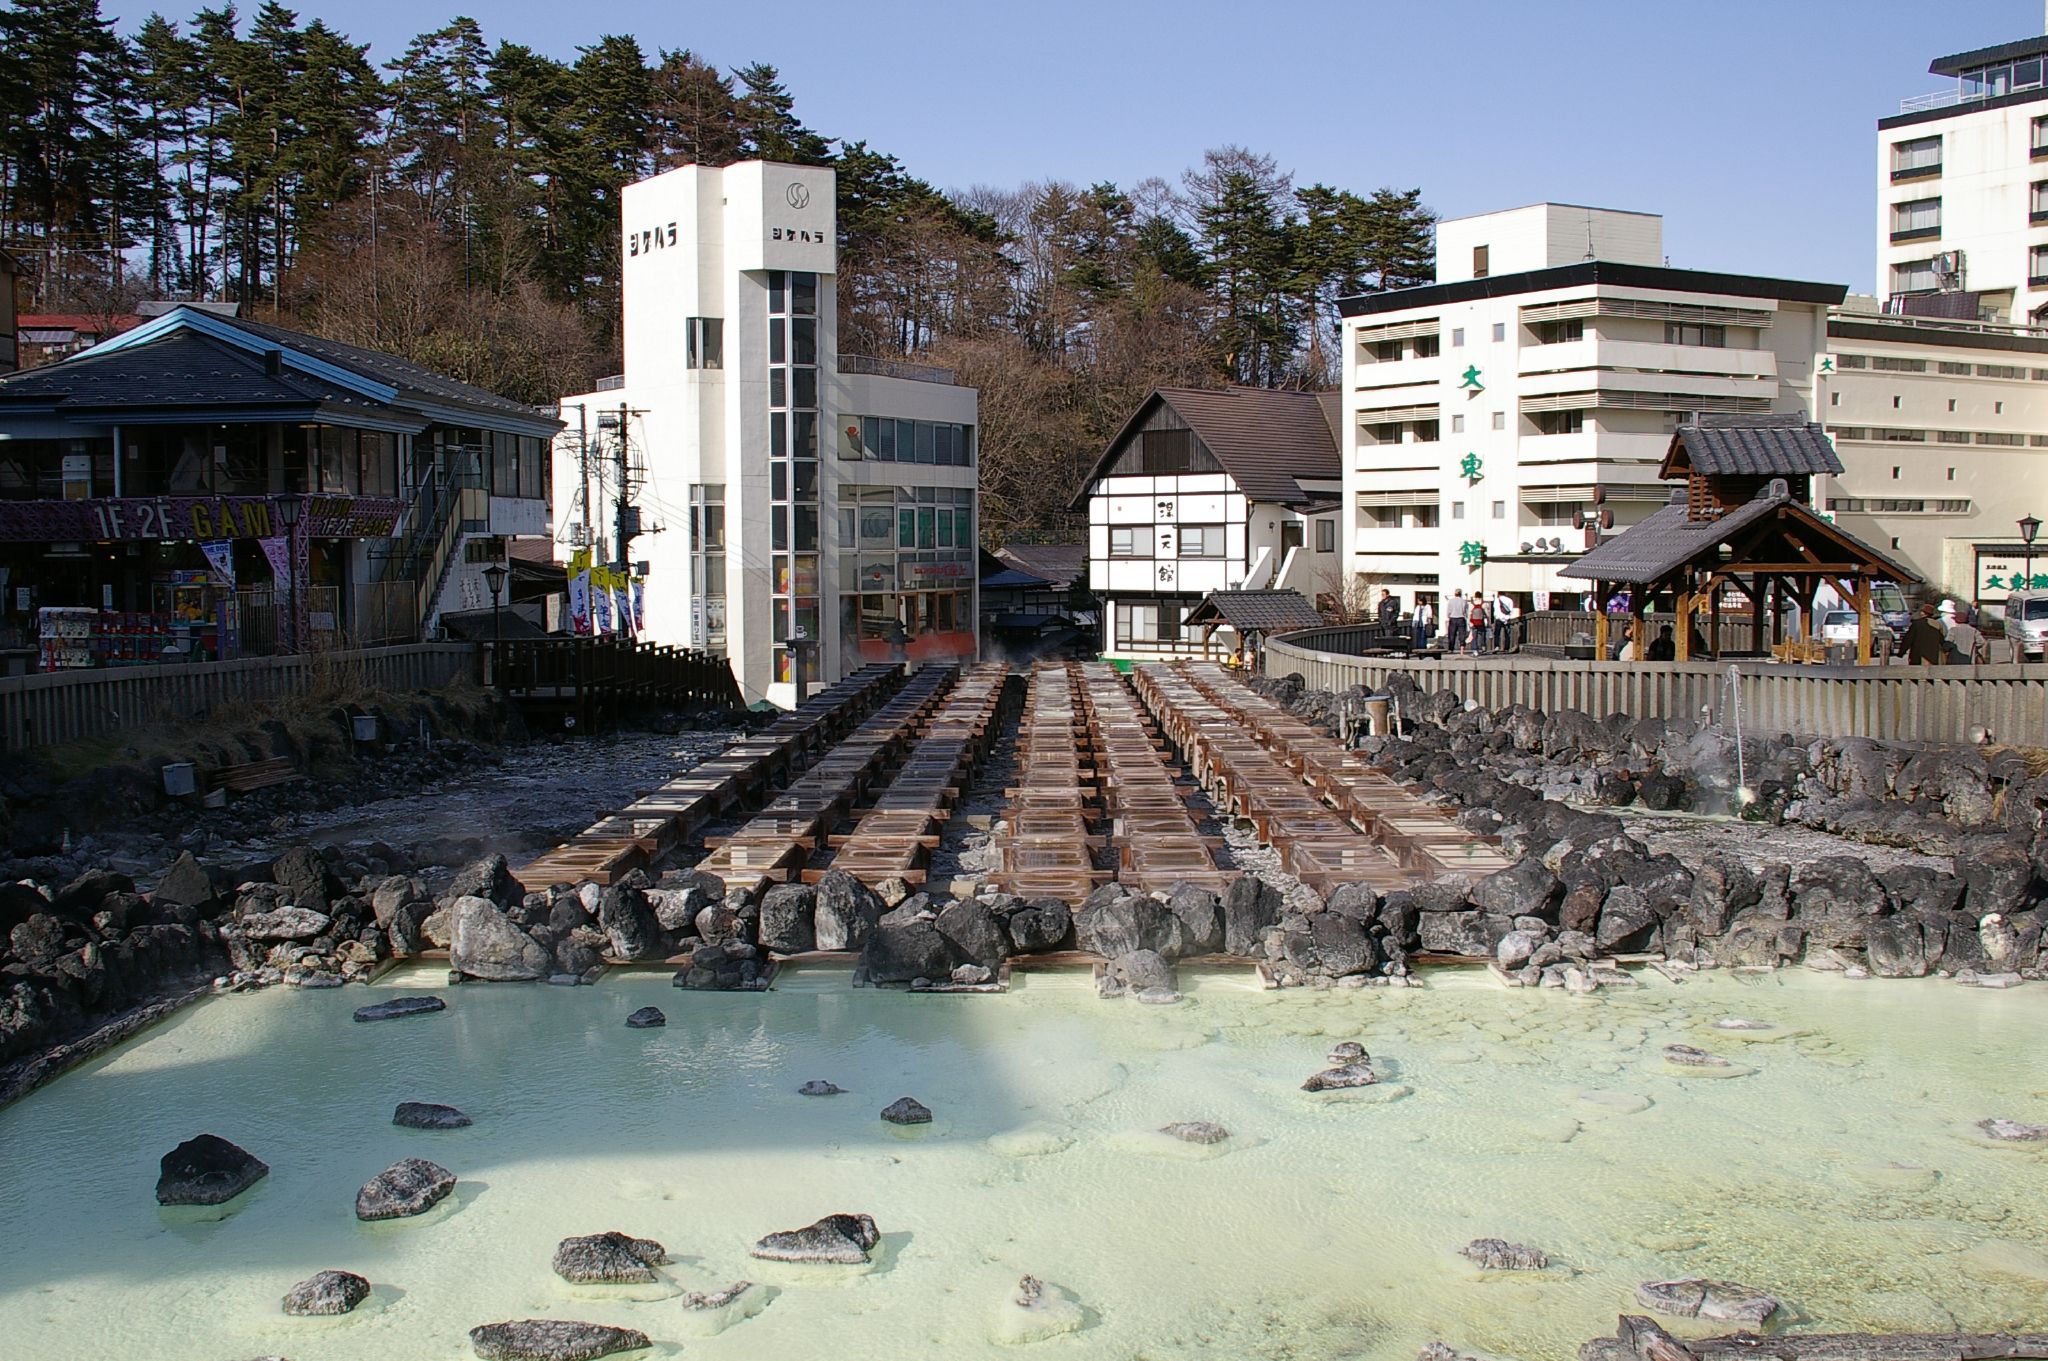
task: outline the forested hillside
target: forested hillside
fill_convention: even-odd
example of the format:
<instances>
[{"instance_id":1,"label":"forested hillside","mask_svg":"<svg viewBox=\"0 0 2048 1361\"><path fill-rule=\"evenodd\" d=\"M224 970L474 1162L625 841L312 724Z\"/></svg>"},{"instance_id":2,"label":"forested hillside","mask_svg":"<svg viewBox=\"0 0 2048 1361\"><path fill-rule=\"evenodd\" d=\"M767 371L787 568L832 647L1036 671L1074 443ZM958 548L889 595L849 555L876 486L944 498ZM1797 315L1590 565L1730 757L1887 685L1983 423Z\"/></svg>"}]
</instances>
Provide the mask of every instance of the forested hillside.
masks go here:
<instances>
[{"instance_id":1,"label":"forested hillside","mask_svg":"<svg viewBox=\"0 0 2048 1361\"><path fill-rule=\"evenodd\" d=\"M618 368L619 193L625 184L672 166L763 158L834 165L839 185L841 349L951 365L982 390L983 528L987 540L1060 535L1074 479L1138 398L1154 384L1320 386L1335 378L1335 297L1428 278L1431 216L1415 190L1299 186L1272 158L1229 146L1183 172L1130 185L1058 182L938 189L850 129L811 129L772 64L725 67L690 49L648 51L631 35L600 35L567 59L487 36L477 21L460 17L384 60L336 29L270 2L245 15L228 5L176 21L155 14L125 34L90 0L17 0L0 11L0 241L29 268L27 310L118 313L140 297L217 297L339 339L390 350L528 401L546 403Z\"/></svg>"}]
</instances>

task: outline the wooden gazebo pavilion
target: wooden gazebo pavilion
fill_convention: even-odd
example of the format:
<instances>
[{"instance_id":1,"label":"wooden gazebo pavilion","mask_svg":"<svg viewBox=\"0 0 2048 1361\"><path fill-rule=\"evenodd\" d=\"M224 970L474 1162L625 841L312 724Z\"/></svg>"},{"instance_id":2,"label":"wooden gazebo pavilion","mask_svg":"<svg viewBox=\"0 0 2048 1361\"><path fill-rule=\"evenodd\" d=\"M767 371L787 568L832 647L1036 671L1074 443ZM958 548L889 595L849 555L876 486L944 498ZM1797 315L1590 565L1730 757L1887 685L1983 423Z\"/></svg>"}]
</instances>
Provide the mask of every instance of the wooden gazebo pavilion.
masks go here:
<instances>
[{"instance_id":1,"label":"wooden gazebo pavilion","mask_svg":"<svg viewBox=\"0 0 2048 1361\"><path fill-rule=\"evenodd\" d=\"M1186 616L1185 627L1201 627L1203 656L1210 656L1213 635L1226 626L1238 634L1240 660L1248 663L1259 652L1265 638L1272 633L1317 627L1324 621L1311 602L1298 591L1290 589L1212 591Z\"/></svg>"},{"instance_id":2,"label":"wooden gazebo pavilion","mask_svg":"<svg viewBox=\"0 0 2048 1361\"><path fill-rule=\"evenodd\" d=\"M1873 582L1887 580L1906 585L1919 580L1909 569L1821 517L1810 505L1812 477L1839 474L1844 470L1823 429L1794 415L1708 417L1676 431L1661 469L1663 477L1684 480L1674 487L1670 503L1561 570L1560 575L1594 582L1596 656L1608 656L1609 602L1621 589L1629 591L1638 658L1646 644L1644 618L1652 598L1669 593L1676 605L1675 657L1691 660L1693 624L1702 615L1710 621L1706 636L1718 646L1722 595L1731 587L1747 598L1754 652L1766 653L1768 636L1788 601L1798 604L1799 640L1811 638L1818 594L1830 585L1858 614L1858 662L1871 660Z\"/></svg>"}]
</instances>

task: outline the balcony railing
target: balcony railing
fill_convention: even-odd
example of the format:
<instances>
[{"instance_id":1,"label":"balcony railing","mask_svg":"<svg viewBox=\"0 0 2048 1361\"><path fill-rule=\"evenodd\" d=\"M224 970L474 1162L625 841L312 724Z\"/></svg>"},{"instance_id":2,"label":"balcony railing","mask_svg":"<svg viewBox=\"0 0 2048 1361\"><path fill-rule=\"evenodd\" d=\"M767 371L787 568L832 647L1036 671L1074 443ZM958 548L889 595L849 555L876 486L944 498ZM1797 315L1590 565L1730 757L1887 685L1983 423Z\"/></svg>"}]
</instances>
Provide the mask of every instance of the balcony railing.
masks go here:
<instances>
[{"instance_id":1,"label":"balcony railing","mask_svg":"<svg viewBox=\"0 0 2048 1361\"><path fill-rule=\"evenodd\" d=\"M1907 114L1955 106L1965 102L1960 88L1952 87L1946 90L1905 98L1900 101L1899 114ZM1974 94L1969 102L1976 102L1984 96Z\"/></svg>"}]
</instances>

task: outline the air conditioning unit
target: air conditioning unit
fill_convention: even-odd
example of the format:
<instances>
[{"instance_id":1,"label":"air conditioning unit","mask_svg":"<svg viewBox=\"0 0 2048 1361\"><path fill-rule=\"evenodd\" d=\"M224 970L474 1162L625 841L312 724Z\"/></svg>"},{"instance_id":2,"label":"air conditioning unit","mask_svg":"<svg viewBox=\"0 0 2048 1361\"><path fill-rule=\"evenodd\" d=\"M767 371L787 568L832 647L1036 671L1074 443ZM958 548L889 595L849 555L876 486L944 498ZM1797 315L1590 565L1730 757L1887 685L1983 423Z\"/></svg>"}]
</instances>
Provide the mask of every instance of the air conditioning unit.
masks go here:
<instances>
[{"instance_id":1,"label":"air conditioning unit","mask_svg":"<svg viewBox=\"0 0 2048 1361\"><path fill-rule=\"evenodd\" d=\"M1945 291L1962 290L1965 270L1965 253L1959 250L1936 253L1932 258L1932 269L1939 288Z\"/></svg>"},{"instance_id":2,"label":"air conditioning unit","mask_svg":"<svg viewBox=\"0 0 2048 1361\"><path fill-rule=\"evenodd\" d=\"M563 537L563 542L571 547L581 548L590 546L590 535L588 526L578 523L566 526Z\"/></svg>"}]
</instances>

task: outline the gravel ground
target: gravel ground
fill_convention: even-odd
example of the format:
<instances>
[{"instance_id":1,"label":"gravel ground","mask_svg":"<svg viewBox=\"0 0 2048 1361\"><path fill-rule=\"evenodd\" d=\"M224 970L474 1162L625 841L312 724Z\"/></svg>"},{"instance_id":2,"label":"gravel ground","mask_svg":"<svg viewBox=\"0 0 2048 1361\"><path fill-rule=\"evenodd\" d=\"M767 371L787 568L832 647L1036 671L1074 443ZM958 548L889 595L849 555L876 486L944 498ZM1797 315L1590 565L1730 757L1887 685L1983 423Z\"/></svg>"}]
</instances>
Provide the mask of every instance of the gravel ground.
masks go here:
<instances>
[{"instance_id":1,"label":"gravel ground","mask_svg":"<svg viewBox=\"0 0 2048 1361\"><path fill-rule=\"evenodd\" d=\"M1875 871L1921 866L1947 871L1953 868L1950 858L1925 855L1905 849L1874 845L1799 826L1774 826L1711 815L1651 812L1637 808L1600 808L1593 811L1617 814L1629 834L1644 841L1652 853L1671 853L1690 866L1711 852L1730 852L1754 864L1777 862L1796 866L1831 857L1850 857L1862 861Z\"/></svg>"}]
</instances>

